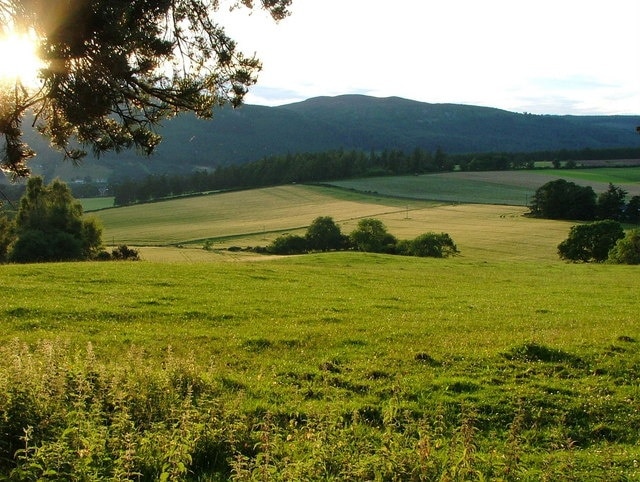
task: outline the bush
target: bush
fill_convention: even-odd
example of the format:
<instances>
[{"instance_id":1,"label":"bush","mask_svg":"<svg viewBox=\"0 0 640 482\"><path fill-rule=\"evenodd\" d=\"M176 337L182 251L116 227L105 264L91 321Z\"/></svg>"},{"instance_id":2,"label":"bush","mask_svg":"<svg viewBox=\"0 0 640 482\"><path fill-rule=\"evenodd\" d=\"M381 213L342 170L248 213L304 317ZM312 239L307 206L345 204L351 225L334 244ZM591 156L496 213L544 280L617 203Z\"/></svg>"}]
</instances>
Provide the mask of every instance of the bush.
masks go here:
<instances>
[{"instance_id":1,"label":"bush","mask_svg":"<svg viewBox=\"0 0 640 482\"><path fill-rule=\"evenodd\" d=\"M20 263L49 261L51 257L51 247L46 235L44 232L36 230L30 230L23 233L15 242L8 256L8 261Z\"/></svg>"},{"instance_id":2,"label":"bush","mask_svg":"<svg viewBox=\"0 0 640 482\"><path fill-rule=\"evenodd\" d=\"M341 232L340 227L336 224L332 218L328 216L316 218L309 227L305 235L307 249L314 251L326 251L343 249L348 244L348 240Z\"/></svg>"},{"instance_id":3,"label":"bush","mask_svg":"<svg viewBox=\"0 0 640 482\"><path fill-rule=\"evenodd\" d=\"M570 231L568 238L558 245L558 253L561 258L572 261L579 261L588 262L592 261L601 262L606 260L610 251L615 245L618 240L624 237L624 232L622 227L618 222L610 220L606 220L581 225L573 226Z\"/></svg>"},{"instance_id":4,"label":"bush","mask_svg":"<svg viewBox=\"0 0 640 482\"><path fill-rule=\"evenodd\" d=\"M289 255L306 253L308 251L307 246L307 242L305 238L298 235L287 234L277 237L266 249L269 254Z\"/></svg>"},{"instance_id":5,"label":"bush","mask_svg":"<svg viewBox=\"0 0 640 482\"><path fill-rule=\"evenodd\" d=\"M398 243L398 250L399 254L413 256L442 258L451 256L459 253L456 245L450 236L446 233L438 233L429 232L421 235L410 241L405 241Z\"/></svg>"},{"instance_id":6,"label":"bush","mask_svg":"<svg viewBox=\"0 0 640 482\"><path fill-rule=\"evenodd\" d=\"M351 243L356 250L367 252L384 253L394 253L398 250L396 248L397 240L394 236L387 232L386 227L379 219L366 218L359 221L356 229L349 236Z\"/></svg>"},{"instance_id":7,"label":"bush","mask_svg":"<svg viewBox=\"0 0 640 482\"><path fill-rule=\"evenodd\" d=\"M608 257L608 261L617 264L626 264L635 265L640 264L640 231L638 228L627 233L624 238L618 240L615 245L609 253Z\"/></svg>"},{"instance_id":8,"label":"bush","mask_svg":"<svg viewBox=\"0 0 640 482\"><path fill-rule=\"evenodd\" d=\"M137 249L132 249L125 245L121 245L112 250L112 254L111 255L112 259L117 260L127 260L136 261L140 260L139 253Z\"/></svg>"}]
</instances>

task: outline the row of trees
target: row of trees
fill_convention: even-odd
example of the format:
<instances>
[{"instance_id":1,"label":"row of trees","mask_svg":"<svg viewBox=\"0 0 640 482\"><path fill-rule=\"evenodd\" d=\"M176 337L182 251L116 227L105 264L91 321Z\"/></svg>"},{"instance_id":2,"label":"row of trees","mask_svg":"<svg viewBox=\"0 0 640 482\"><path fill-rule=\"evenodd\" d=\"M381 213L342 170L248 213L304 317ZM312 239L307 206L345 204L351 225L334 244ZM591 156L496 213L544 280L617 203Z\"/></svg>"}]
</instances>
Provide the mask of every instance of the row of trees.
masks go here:
<instances>
[{"instance_id":1,"label":"row of trees","mask_svg":"<svg viewBox=\"0 0 640 482\"><path fill-rule=\"evenodd\" d=\"M115 198L114 205L123 205L166 197L208 191L261 187L294 183L312 182L378 175L396 175L446 171L455 168L446 153L439 149L434 153L418 148L408 154L399 150L385 150L379 153L371 152L337 150L317 153L288 154L284 156L272 156L261 160L240 165L223 166L211 171L198 171L186 176L182 175L152 175L143 180L124 180L112 185L111 190Z\"/></svg>"},{"instance_id":2,"label":"row of trees","mask_svg":"<svg viewBox=\"0 0 640 482\"><path fill-rule=\"evenodd\" d=\"M565 168L577 167L579 161L595 161L625 159L636 159L640 157L640 148L634 147L627 148L607 148L597 149L589 148L574 150L567 149L525 152L498 152L478 153L458 154L451 156L451 160L463 170L474 171L521 169L532 169L537 161L550 161L554 168L561 168L563 162Z\"/></svg>"},{"instance_id":3,"label":"row of trees","mask_svg":"<svg viewBox=\"0 0 640 482\"><path fill-rule=\"evenodd\" d=\"M239 165L222 166L210 171L198 171L188 175L177 174L173 175L162 174L152 175L144 179L120 179L110 183L109 190L115 197L115 205L125 205L173 196L210 191L270 186L294 183L317 182L369 176L418 174L450 171L456 168L472 171L532 168L535 160L546 159L553 155L575 156L580 153L585 156L591 152L577 151L522 153L496 153L449 155L440 149L432 152L416 147L410 154L399 150L385 150L381 152L367 152L343 149L316 153L304 153L265 157L261 160ZM605 152L595 151L602 155L626 154L621 150L610 150ZM640 156L640 149L635 153Z\"/></svg>"},{"instance_id":4,"label":"row of trees","mask_svg":"<svg viewBox=\"0 0 640 482\"><path fill-rule=\"evenodd\" d=\"M396 254L410 256L445 258L459 253L456 245L448 234L430 232L421 235L412 240L399 240L389 233L385 225L379 219L367 218L361 219L354 230L348 235L344 235L331 216L317 217L311 224L304 236L289 234L280 236L265 248L266 252L274 254L299 254L317 251L328 251L355 250L365 252Z\"/></svg>"},{"instance_id":5,"label":"row of trees","mask_svg":"<svg viewBox=\"0 0 640 482\"><path fill-rule=\"evenodd\" d=\"M552 219L581 220L583 221L606 220L624 221L634 223L640 222L640 196L634 196L626 203L627 192L621 188L610 183L606 192L597 195L590 186L580 186L572 182L560 179L546 183L535 191L530 207L530 214L537 217Z\"/></svg>"}]
</instances>

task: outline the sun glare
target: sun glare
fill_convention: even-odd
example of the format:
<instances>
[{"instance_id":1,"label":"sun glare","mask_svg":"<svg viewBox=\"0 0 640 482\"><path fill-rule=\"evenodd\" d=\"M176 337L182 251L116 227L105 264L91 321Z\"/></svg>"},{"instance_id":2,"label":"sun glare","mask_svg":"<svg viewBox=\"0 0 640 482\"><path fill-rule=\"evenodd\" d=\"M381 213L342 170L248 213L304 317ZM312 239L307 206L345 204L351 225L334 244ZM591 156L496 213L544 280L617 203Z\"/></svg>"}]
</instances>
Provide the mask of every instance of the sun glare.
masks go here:
<instances>
[{"instance_id":1,"label":"sun glare","mask_svg":"<svg viewBox=\"0 0 640 482\"><path fill-rule=\"evenodd\" d=\"M25 86L35 87L38 83L38 71L43 67L43 63L39 58L36 52L36 43L32 36L20 34L10 34L0 37L0 79L3 81L13 82L18 80Z\"/></svg>"}]
</instances>

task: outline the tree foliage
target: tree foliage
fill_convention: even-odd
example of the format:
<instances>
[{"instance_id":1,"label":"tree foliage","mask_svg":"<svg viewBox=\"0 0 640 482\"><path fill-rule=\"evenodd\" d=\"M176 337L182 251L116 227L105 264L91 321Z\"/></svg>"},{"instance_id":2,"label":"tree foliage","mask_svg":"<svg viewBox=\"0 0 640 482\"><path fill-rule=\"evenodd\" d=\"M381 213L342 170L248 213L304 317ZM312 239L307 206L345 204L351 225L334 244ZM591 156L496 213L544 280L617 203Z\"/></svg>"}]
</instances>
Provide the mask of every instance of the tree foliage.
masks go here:
<instances>
[{"instance_id":1,"label":"tree foliage","mask_svg":"<svg viewBox=\"0 0 640 482\"><path fill-rule=\"evenodd\" d=\"M584 187L563 179L558 179L553 181L548 182L536 190L531 203L530 210L531 214L538 217L553 219L584 220L593 220L595 216L596 206L596 195L592 188L588 186Z\"/></svg>"},{"instance_id":2,"label":"tree foliage","mask_svg":"<svg viewBox=\"0 0 640 482\"><path fill-rule=\"evenodd\" d=\"M10 245L14 239L14 225L9 218L5 215L0 215L0 263L6 261Z\"/></svg>"},{"instance_id":3,"label":"tree foliage","mask_svg":"<svg viewBox=\"0 0 640 482\"><path fill-rule=\"evenodd\" d=\"M626 204L625 200L627 192L621 188L610 183L609 183L607 191L600 193L597 198L596 215L598 219L622 220L624 217Z\"/></svg>"},{"instance_id":4,"label":"tree foliage","mask_svg":"<svg viewBox=\"0 0 640 482\"><path fill-rule=\"evenodd\" d=\"M448 233L438 233L430 232L420 235L412 240L405 241L399 244L398 250L400 254L412 256L443 258L455 255L459 253L457 246Z\"/></svg>"},{"instance_id":5,"label":"tree foliage","mask_svg":"<svg viewBox=\"0 0 640 482\"><path fill-rule=\"evenodd\" d=\"M300 254L308 252L307 242L305 237L293 234L286 234L277 237L266 249L266 252L271 254L286 255Z\"/></svg>"},{"instance_id":6,"label":"tree foliage","mask_svg":"<svg viewBox=\"0 0 640 482\"><path fill-rule=\"evenodd\" d=\"M26 191L20 202L15 221L15 238L8 253L8 260L16 262L39 262L90 259L94 257L101 251L102 245L101 238L102 230L95 219L83 219L82 207L73 197L67 185L57 179L47 186L40 177L34 177L28 180Z\"/></svg>"},{"instance_id":7,"label":"tree foliage","mask_svg":"<svg viewBox=\"0 0 640 482\"><path fill-rule=\"evenodd\" d=\"M558 245L558 254L563 259L573 261L592 262L590 261L601 262L607 260L610 250L615 246L617 241L624 237L624 231L621 225L617 221L609 220L604 220L585 224L573 226L570 230L568 238Z\"/></svg>"},{"instance_id":8,"label":"tree foliage","mask_svg":"<svg viewBox=\"0 0 640 482\"><path fill-rule=\"evenodd\" d=\"M388 233L387 229L383 222L377 219L369 218L364 218L359 221L355 230L350 233L350 238L352 246L359 251L379 253L394 253L397 240L394 236Z\"/></svg>"},{"instance_id":9,"label":"tree foliage","mask_svg":"<svg viewBox=\"0 0 640 482\"><path fill-rule=\"evenodd\" d=\"M324 251L339 250L348 246L348 238L342 234L340 227L336 224L332 217L326 216L322 216L315 219L309 227L305 235L306 244L308 249L314 251Z\"/></svg>"},{"instance_id":10,"label":"tree foliage","mask_svg":"<svg viewBox=\"0 0 640 482\"><path fill-rule=\"evenodd\" d=\"M305 235L287 234L279 236L267 248L259 248L259 252L284 255L301 254L313 251L324 251L353 249L364 252L395 254L410 256L445 258L459 253L456 245L449 235L445 233L425 233L412 240L406 240L398 241L394 236L387 232L387 228L382 221L372 218L361 219L356 228L347 236L342 234L340 228L330 216L317 217L309 227Z\"/></svg>"},{"instance_id":11,"label":"tree foliage","mask_svg":"<svg viewBox=\"0 0 640 482\"><path fill-rule=\"evenodd\" d=\"M609 252L608 261L617 264L628 264L635 265L640 264L640 230L638 229L627 232L624 238L618 240L612 250Z\"/></svg>"},{"instance_id":12,"label":"tree foliage","mask_svg":"<svg viewBox=\"0 0 640 482\"><path fill-rule=\"evenodd\" d=\"M248 88L256 82L256 76L261 67L259 59L239 53L235 43L215 20L215 14L222 6L254 8L254 0L154 0L0 0L0 19L3 34L9 31L29 33L38 39L40 56L44 64L40 74L41 87L34 92L17 81L0 92L0 134L5 138L0 166L16 176L27 176L30 172L25 162L36 153L22 141L21 125L27 111L33 110L37 129L70 159L80 159L90 147L96 155L106 151L135 148L149 154L161 140L152 128L162 119L182 111L192 111L202 117L211 117L212 108L228 103L237 106L242 102ZM286 16L291 0L261 0L260 4L276 21Z\"/></svg>"},{"instance_id":13,"label":"tree foliage","mask_svg":"<svg viewBox=\"0 0 640 482\"><path fill-rule=\"evenodd\" d=\"M640 223L640 195L632 196L627 204L624 211L624 217L626 221L633 223Z\"/></svg>"}]
</instances>

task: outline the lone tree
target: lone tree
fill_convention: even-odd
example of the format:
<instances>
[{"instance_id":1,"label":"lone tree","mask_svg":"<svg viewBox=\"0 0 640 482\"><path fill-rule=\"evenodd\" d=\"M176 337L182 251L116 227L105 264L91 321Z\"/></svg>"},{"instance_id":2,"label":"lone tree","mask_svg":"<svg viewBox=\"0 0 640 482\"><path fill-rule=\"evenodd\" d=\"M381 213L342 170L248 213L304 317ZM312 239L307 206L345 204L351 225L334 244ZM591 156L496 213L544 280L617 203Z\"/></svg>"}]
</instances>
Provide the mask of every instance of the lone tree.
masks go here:
<instances>
[{"instance_id":1,"label":"lone tree","mask_svg":"<svg viewBox=\"0 0 640 482\"><path fill-rule=\"evenodd\" d=\"M617 221L609 220L604 220L581 225L573 226L570 230L568 238L558 245L558 253L561 258L572 261L576 261L591 262L589 261L602 262L607 260L610 250L615 246L617 241L624 237L624 231L621 225Z\"/></svg>"},{"instance_id":2,"label":"lone tree","mask_svg":"<svg viewBox=\"0 0 640 482\"><path fill-rule=\"evenodd\" d=\"M25 194L21 199L15 222L15 239L8 253L8 260L16 262L41 262L91 259L99 253L102 247L101 238L102 230L95 219L83 219L81 205L73 197L70 190L66 184L57 180L46 186L41 177L33 177L28 180Z\"/></svg>"},{"instance_id":3,"label":"lone tree","mask_svg":"<svg viewBox=\"0 0 640 482\"><path fill-rule=\"evenodd\" d=\"M79 160L89 148L97 155L106 151L136 148L144 153L151 153L161 139L153 129L160 120L183 111L191 111L204 118L211 117L213 108L228 103L234 106L241 104L249 87L255 83L261 64L256 57L243 55L215 19L215 14L224 4L230 8L255 8L252 0L0 0L0 35L27 34L36 39L43 66L39 73L40 88L30 90L18 79L0 89L0 135L5 139L1 149L0 168L16 177L25 177L31 174L26 162L36 154L22 139L22 125L26 112L34 112L34 124L68 159ZM260 0L259 4L276 20L283 19L292 0Z\"/></svg>"}]
</instances>

